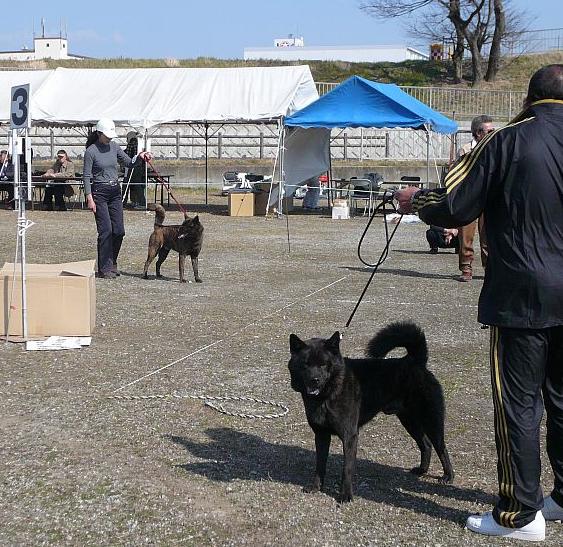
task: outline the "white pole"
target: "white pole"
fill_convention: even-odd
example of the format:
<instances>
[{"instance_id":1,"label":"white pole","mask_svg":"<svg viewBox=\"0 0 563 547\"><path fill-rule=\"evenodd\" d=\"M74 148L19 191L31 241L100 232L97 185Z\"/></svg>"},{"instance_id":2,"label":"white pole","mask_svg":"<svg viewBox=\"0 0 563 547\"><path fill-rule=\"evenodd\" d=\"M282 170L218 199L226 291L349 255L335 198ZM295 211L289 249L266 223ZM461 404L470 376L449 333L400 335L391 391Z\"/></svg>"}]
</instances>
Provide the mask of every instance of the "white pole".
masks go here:
<instances>
[{"instance_id":1,"label":"white pole","mask_svg":"<svg viewBox=\"0 0 563 547\"><path fill-rule=\"evenodd\" d=\"M285 128L283 124L283 120L280 120L281 132L282 137L281 140L280 154L279 169L278 200L278 216L282 216L283 212L283 193L285 185L285 168L284 164L285 148Z\"/></svg>"},{"instance_id":2,"label":"white pole","mask_svg":"<svg viewBox=\"0 0 563 547\"><path fill-rule=\"evenodd\" d=\"M17 129L12 129L12 159L14 167L14 198L17 202L18 212L17 231L18 245L20 249L19 257L20 261L21 283L22 328L22 335L24 340L27 340L28 333L27 316L26 274L26 241L25 237L26 227L26 213L25 209L26 193L27 188L20 184L20 157L19 153L20 149Z\"/></svg>"},{"instance_id":3,"label":"white pole","mask_svg":"<svg viewBox=\"0 0 563 547\"><path fill-rule=\"evenodd\" d=\"M430 187L429 186L430 170L430 131L428 126L425 126L426 134L426 160L427 165L426 174L426 188Z\"/></svg>"},{"instance_id":4,"label":"white pole","mask_svg":"<svg viewBox=\"0 0 563 547\"><path fill-rule=\"evenodd\" d=\"M272 176L269 189L267 205L266 206L265 216L268 217L269 206L273 185L275 182L276 167L277 167L281 149L282 143L282 132L284 129L281 125L278 119L278 144L273 166Z\"/></svg>"},{"instance_id":5,"label":"white pole","mask_svg":"<svg viewBox=\"0 0 563 547\"><path fill-rule=\"evenodd\" d=\"M144 166L144 170L145 194L145 212L148 212L148 162L143 162ZM151 143L149 142L148 129L145 128L143 148L147 151L150 151L150 147ZM140 146L137 148L138 153L142 151L139 150ZM155 183L155 190L157 187Z\"/></svg>"}]
</instances>

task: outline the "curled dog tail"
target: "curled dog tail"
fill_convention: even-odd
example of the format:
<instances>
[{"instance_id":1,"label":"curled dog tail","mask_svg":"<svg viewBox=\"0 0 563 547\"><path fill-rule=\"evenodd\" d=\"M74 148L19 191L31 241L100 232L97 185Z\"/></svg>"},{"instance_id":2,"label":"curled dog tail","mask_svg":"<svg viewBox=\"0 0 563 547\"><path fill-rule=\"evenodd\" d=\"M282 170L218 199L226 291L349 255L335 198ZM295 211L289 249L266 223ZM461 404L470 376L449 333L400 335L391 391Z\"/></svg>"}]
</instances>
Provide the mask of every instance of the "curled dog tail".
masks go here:
<instances>
[{"instance_id":1,"label":"curled dog tail","mask_svg":"<svg viewBox=\"0 0 563 547\"><path fill-rule=\"evenodd\" d=\"M384 358L393 348L402 347L406 348L408 357L421 366L426 366L428 355L426 339L423 330L412 322L397 322L387 326L377 333L369 342L367 346L366 353L368 356L376 358Z\"/></svg>"},{"instance_id":2,"label":"curled dog tail","mask_svg":"<svg viewBox=\"0 0 563 547\"><path fill-rule=\"evenodd\" d=\"M154 224L158 226L160 226L164 223L165 215L165 210L163 206L159 204L157 204L155 208L155 220Z\"/></svg>"}]
</instances>

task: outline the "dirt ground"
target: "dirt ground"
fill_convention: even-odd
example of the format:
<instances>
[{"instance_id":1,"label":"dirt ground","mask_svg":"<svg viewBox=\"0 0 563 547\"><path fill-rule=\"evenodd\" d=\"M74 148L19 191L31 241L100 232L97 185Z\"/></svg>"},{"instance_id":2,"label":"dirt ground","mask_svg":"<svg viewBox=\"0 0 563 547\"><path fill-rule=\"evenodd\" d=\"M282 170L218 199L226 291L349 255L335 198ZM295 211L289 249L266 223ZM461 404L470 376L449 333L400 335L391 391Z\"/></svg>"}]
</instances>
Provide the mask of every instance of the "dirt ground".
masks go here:
<instances>
[{"instance_id":1,"label":"dirt ground","mask_svg":"<svg viewBox=\"0 0 563 547\"><path fill-rule=\"evenodd\" d=\"M335 221L325 214L296 214L289 216L290 254L285 219L226 217L226 198L215 197L212 207L197 207L206 233L199 269L204 284L179 284L176 255L171 254L163 268L165 279L141 278L153 216L142 211L125 212L127 234L120 257L121 278L97 281L97 325L90 348L54 352L27 352L18 344L0 342L1 459L0 464L0 545L442 545L504 545L508 542L476 536L462 527L469 513L489 509L496 494L496 460L487 355L489 333L476 323L477 301L483 277L480 267L472 284L456 283L457 257L450 250L429 256L422 224L400 225L387 260L379 269L349 329L343 328L371 272L355 256L366 217ZM407 471L418 463L418 449L393 416L378 416L361 431L353 502L340 506L336 501L342 457L341 445L333 440L325 493L307 494L301 491L314 472L314 442L298 395L290 389L287 367L289 333L306 338L344 331L343 353L359 357L368 339L386 323L401 319L413 319L425 329L430 349L430 367L444 387L447 406L446 440L457 476L453 485L439 485L441 468L434 453L429 476L418 480ZM95 225L89 211L76 210L65 212L30 212L35 225L27 231L28 262L64 262L95 258ZM165 393L250 396L287 403L290 413L275 420L252 420L223 415L194 400L115 401L104 397L115 393L141 395ZM13 261L15 246L15 213L0 209L0 260ZM364 255L374 263L384 246L383 222L377 217L365 242ZM549 523L545 545L563 544L563 524ZM553 479L544 454L543 486L548 492ZM181 213L169 211L167 221L180 221ZM229 408L242 412L250 406L232 404ZM252 410L268 413L273 409L259 405Z\"/></svg>"}]
</instances>

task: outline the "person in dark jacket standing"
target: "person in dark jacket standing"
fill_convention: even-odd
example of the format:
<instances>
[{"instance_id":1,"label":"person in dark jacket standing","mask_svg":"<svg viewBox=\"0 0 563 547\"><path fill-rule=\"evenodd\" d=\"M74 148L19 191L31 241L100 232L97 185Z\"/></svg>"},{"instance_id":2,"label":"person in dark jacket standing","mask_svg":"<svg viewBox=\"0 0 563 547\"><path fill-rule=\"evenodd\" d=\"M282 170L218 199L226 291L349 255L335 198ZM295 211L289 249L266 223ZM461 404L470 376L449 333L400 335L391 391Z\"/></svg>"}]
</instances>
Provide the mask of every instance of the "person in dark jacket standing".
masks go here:
<instances>
[{"instance_id":1,"label":"person in dark jacket standing","mask_svg":"<svg viewBox=\"0 0 563 547\"><path fill-rule=\"evenodd\" d=\"M120 187L118 181L117 162L121 162L125 167L132 167L142 160L147 161L153 158L149 152L142 152L131 159L112 139L117 137L114 121L107 119L102 119L97 123L96 130L88 140L84 160L83 176L84 180L84 190L88 207L95 215L98 235L97 246L98 253L97 270L97 276L103 278L113 278L118 277L117 260L125 232L124 229L123 212Z\"/></svg>"},{"instance_id":2,"label":"person in dark jacket standing","mask_svg":"<svg viewBox=\"0 0 563 547\"><path fill-rule=\"evenodd\" d=\"M467 224L485 212L489 254L479 305L478 321L491 325L490 363L495 419L495 435L498 459L499 500L492 512L468 517L466 527L481 534L539 541L545 537L545 520L563 520L563 63L540 68L531 78L523 112L509 125L486 136L446 177L444 189L415 191L406 188L395 194L402 212L417 212L424 222L453 227ZM544 500L540 485L540 425L544 404L547 412L547 451L554 476L554 488Z\"/></svg>"}]
</instances>

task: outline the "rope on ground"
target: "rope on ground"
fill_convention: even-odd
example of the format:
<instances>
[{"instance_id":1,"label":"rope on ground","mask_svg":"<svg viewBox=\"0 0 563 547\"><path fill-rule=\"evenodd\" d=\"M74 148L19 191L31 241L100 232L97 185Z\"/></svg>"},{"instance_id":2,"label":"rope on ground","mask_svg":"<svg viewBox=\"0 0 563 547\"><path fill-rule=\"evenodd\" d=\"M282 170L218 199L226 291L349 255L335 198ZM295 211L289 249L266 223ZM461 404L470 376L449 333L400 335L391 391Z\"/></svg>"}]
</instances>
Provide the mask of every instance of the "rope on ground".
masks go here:
<instances>
[{"instance_id":1,"label":"rope on ground","mask_svg":"<svg viewBox=\"0 0 563 547\"><path fill-rule=\"evenodd\" d=\"M151 400L176 399L191 399L204 401L205 405L225 415L250 419L260 419L264 420L280 418L284 416L289 412L289 408L282 403L246 396L217 396L181 394L174 393L170 394L134 395L109 395L105 399L132 401L138 400L142 401ZM257 403L281 409L281 412L270 414L255 414L229 411L219 402L231 401L237 401Z\"/></svg>"}]
</instances>

